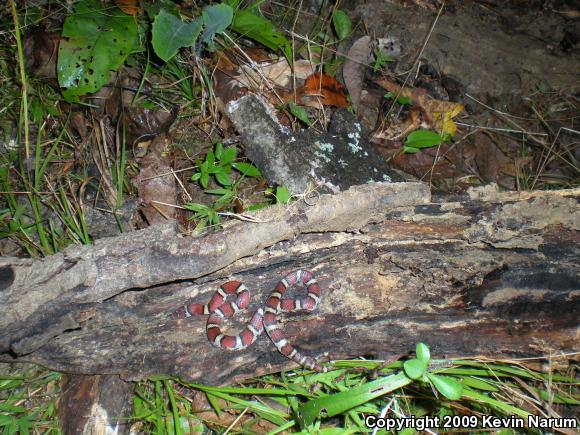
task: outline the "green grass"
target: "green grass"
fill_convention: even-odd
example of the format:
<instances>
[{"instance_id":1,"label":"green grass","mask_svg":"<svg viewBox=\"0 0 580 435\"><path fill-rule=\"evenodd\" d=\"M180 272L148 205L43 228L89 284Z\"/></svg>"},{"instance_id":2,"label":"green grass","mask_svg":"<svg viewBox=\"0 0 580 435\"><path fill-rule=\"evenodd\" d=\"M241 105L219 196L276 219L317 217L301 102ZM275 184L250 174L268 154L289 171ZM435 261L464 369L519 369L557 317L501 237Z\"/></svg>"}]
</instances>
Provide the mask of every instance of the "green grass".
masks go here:
<instances>
[{"instance_id":1,"label":"green grass","mask_svg":"<svg viewBox=\"0 0 580 435\"><path fill-rule=\"evenodd\" d=\"M284 431L303 434L318 433L371 433L364 423L366 415L400 418L404 416L426 416L439 417L442 421L453 421L452 416L464 417L462 421L477 421L480 429L483 415L503 417L514 416L525 418L531 414L556 415L558 406L580 406L580 381L576 375L576 367L570 368L571 376L536 371L526 366L534 360L510 361L509 362L470 360L432 360L429 373L453 379L463 386L460 400L448 400L434 388L427 378L415 381L406 376L403 361L397 361L385 366L373 361L334 361L335 370L324 373L295 371L261 377L234 387L210 387L162 377L139 385L135 400L135 419L143 422L142 429L150 433L199 433L190 431L191 427L206 427L214 433L255 433L260 426L262 433L275 434ZM192 405L204 404L202 411L194 412ZM529 429L523 433L540 434L538 430ZM379 430L378 433L397 433L392 431Z\"/></svg>"},{"instance_id":2,"label":"green grass","mask_svg":"<svg viewBox=\"0 0 580 435\"><path fill-rule=\"evenodd\" d=\"M0 374L0 433L9 435L34 433L49 434L60 434L56 412L56 404L60 374L33 367L14 369L7 374Z\"/></svg>"},{"instance_id":3,"label":"green grass","mask_svg":"<svg viewBox=\"0 0 580 435\"><path fill-rule=\"evenodd\" d=\"M404 372L404 360L385 364L374 361L351 360L333 362L334 369L324 374L299 370L264 376L231 386L215 387L185 383L174 378L161 376L136 384L133 399L134 413L131 419L131 427L141 433L160 434L227 433L246 434L259 433L276 434L281 432L303 434L372 433L365 425L365 417L369 415L394 418L431 416L450 422L454 416L464 422L477 422L479 427L463 433L477 433L481 428L482 417L488 415L503 417L514 416L524 418L529 414L570 417L580 403L580 380L577 374L578 366L570 366L565 374L539 371L533 368L546 359L532 359L501 361L471 359L459 360L432 360L428 372L452 378L464 387L460 400L450 400L438 393L428 379L412 380ZM59 434L56 412L60 374L29 366L0 376L0 434L28 433ZM541 430L519 429L516 433L505 429L502 434L515 433L541 434ZM414 433L412 429L403 432L379 430L377 434ZM447 432L439 428L436 433Z\"/></svg>"}]
</instances>

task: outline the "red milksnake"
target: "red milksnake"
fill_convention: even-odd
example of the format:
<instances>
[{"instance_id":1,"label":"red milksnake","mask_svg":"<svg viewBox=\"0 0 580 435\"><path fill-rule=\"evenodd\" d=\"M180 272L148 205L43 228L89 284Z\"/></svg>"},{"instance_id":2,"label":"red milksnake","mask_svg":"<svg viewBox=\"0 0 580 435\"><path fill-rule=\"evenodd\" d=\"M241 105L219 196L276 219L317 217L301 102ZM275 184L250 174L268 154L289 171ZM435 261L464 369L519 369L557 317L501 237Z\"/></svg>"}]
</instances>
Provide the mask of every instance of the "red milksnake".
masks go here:
<instances>
[{"instance_id":1,"label":"red milksnake","mask_svg":"<svg viewBox=\"0 0 580 435\"><path fill-rule=\"evenodd\" d=\"M277 316L279 312L312 311L316 309L320 300L321 289L310 271L298 270L287 274L276 286L266 301L264 309L260 308L256 311L242 332L237 335L226 335L222 333L221 328L224 318L229 318L239 311L247 307L250 300L249 290L239 281L229 281L222 285L207 304L188 304L184 305L174 312L172 316L181 319L190 317L194 315L209 314L206 327L208 340L215 346L229 350L242 350L252 344L265 329L270 338L280 353L301 365L313 370L325 372L327 368L319 365L317 359L302 355L296 348L289 344L282 330L277 325ZM300 280L307 288L307 294L304 298L282 299L284 292ZM226 302L227 295L236 295L236 301Z\"/></svg>"}]
</instances>

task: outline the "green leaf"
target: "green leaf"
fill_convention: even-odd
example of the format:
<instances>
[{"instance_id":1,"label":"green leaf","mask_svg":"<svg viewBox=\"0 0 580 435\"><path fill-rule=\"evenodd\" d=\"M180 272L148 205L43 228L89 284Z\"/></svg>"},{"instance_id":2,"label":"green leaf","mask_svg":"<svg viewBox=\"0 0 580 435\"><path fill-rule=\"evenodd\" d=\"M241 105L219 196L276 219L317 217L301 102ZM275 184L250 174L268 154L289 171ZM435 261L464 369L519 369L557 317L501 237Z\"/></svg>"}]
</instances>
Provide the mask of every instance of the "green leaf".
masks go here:
<instances>
[{"instance_id":1,"label":"green leaf","mask_svg":"<svg viewBox=\"0 0 580 435\"><path fill-rule=\"evenodd\" d=\"M416 345L416 355L418 359L422 361L426 364L428 364L430 359L430 353L429 349L427 345L421 342Z\"/></svg>"},{"instance_id":2,"label":"green leaf","mask_svg":"<svg viewBox=\"0 0 580 435\"><path fill-rule=\"evenodd\" d=\"M215 161L215 155L213 151L211 149L206 155L205 162L207 165L208 170L209 168L209 167L213 165Z\"/></svg>"},{"instance_id":3,"label":"green leaf","mask_svg":"<svg viewBox=\"0 0 580 435\"><path fill-rule=\"evenodd\" d=\"M479 378L467 377L463 377L462 379L462 383L463 385L485 391L489 391L493 392L498 391L498 388L494 386L483 380L477 379Z\"/></svg>"},{"instance_id":4,"label":"green leaf","mask_svg":"<svg viewBox=\"0 0 580 435\"><path fill-rule=\"evenodd\" d=\"M287 59L292 60L292 49L290 43L281 33L274 31L272 23L268 20L262 17L258 16L247 10L239 10L235 13L231 29L237 33L254 40L273 50L281 49Z\"/></svg>"},{"instance_id":5,"label":"green leaf","mask_svg":"<svg viewBox=\"0 0 580 435\"><path fill-rule=\"evenodd\" d=\"M229 147L225 149L224 149L222 153L222 158L221 156L220 163L221 165L225 165L229 164L235 160L237 153L237 151L235 147Z\"/></svg>"},{"instance_id":6,"label":"green leaf","mask_svg":"<svg viewBox=\"0 0 580 435\"><path fill-rule=\"evenodd\" d=\"M208 187L209 181L209 173L205 172L204 171L201 175L200 182L201 186L205 189Z\"/></svg>"},{"instance_id":7,"label":"green leaf","mask_svg":"<svg viewBox=\"0 0 580 435\"><path fill-rule=\"evenodd\" d=\"M199 213L208 214L210 210L211 209L207 206L202 204L194 203L185 203L183 206L185 209Z\"/></svg>"},{"instance_id":8,"label":"green leaf","mask_svg":"<svg viewBox=\"0 0 580 435\"><path fill-rule=\"evenodd\" d=\"M443 139L438 133L433 131L427 130L418 130L409 134L406 139L404 144L405 148L405 153L407 148L419 149L432 147L441 143L442 143Z\"/></svg>"},{"instance_id":9,"label":"green leaf","mask_svg":"<svg viewBox=\"0 0 580 435\"><path fill-rule=\"evenodd\" d=\"M202 24L202 19L199 17L189 23L185 23L179 18L162 9L156 17L152 26L152 45L157 56L166 62L172 58L177 52L179 48L193 45L201 32Z\"/></svg>"},{"instance_id":10,"label":"green leaf","mask_svg":"<svg viewBox=\"0 0 580 435\"><path fill-rule=\"evenodd\" d=\"M336 9L332 16L332 22L336 33L339 40L346 38L350 34L352 27L351 22L347 14L343 10Z\"/></svg>"},{"instance_id":11,"label":"green leaf","mask_svg":"<svg viewBox=\"0 0 580 435\"><path fill-rule=\"evenodd\" d=\"M221 142L217 142L215 146L215 157L219 160L221 160L223 150L223 146Z\"/></svg>"},{"instance_id":12,"label":"green leaf","mask_svg":"<svg viewBox=\"0 0 580 435\"><path fill-rule=\"evenodd\" d=\"M398 374L379 379L338 393L311 400L300 406L297 415L301 416L302 424L306 426L310 425L316 418L327 417L331 417L361 405L373 399L389 393L413 382L403 373Z\"/></svg>"},{"instance_id":13,"label":"green leaf","mask_svg":"<svg viewBox=\"0 0 580 435\"><path fill-rule=\"evenodd\" d=\"M123 63L133 48L137 39L137 26L133 17L125 14L119 9L115 7L104 9L100 1L94 0L82 0L74 5L72 14L66 17L63 25L62 36L59 46L57 66L57 73L59 85L64 89L63 94L68 101L77 100L79 96L96 91L109 81L110 71L116 71Z\"/></svg>"},{"instance_id":14,"label":"green leaf","mask_svg":"<svg viewBox=\"0 0 580 435\"><path fill-rule=\"evenodd\" d=\"M234 192L230 191L228 191L228 192L216 200L213 206L216 210L224 206L229 203L230 203L234 196Z\"/></svg>"},{"instance_id":15,"label":"green leaf","mask_svg":"<svg viewBox=\"0 0 580 435\"><path fill-rule=\"evenodd\" d=\"M412 359L404 362L403 366L405 373L409 378L414 380L419 379L423 376L427 368L427 364L425 361L417 359Z\"/></svg>"},{"instance_id":16,"label":"green leaf","mask_svg":"<svg viewBox=\"0 0 580 435\"><path fill-rule=\"evenodd\" d=\"M463 389L462 396L465 398L480 402L487 405L499 410L507 415L516 415L525 418L532 414L528 412L516 407L503 402L499 400L494 399L484 394L478 393L466 387Z\"/></svg>"},{"instance_id":17,"label":"green leaf","mask_svg":"<svg viewBox=\"0 0 580 435\"><path fill-rule=\"evenodd\" d=\"M233 167L244 175L246 176L253 177L259 177L261 176L261 172L253 165L249 163L241 162L237 162L239 163L233 163Z\"/></svg>"},{"instance_id":18,"label":"green leaf","mask_svg":"<svg viewBox=\"0 0 580 435\"><path fill-rule=\"evenodd\" d=\"M432 383L435 387L442 395L451 400L458 400L462 397L463 388L462 384L452 378L444 376L428 373L427 376Z\"/></svg>"},{"instance_id":19,"label":"green leaf","mask_svg":"<svg viewBox=\"0 0 580 435\"><path fill-rule=\"evenodd\" d=\"M205 27L202 39L204 43L208 44L212 42L215 34L223 33L232 22L233 14L233 9L224 3L205 7L202 13L203 22Z\"/></svg>"},{"instance_id":20,"label":"green leaf","mask_svg":"<svg viewBox=\"0 0 580 435\"><path fill-rule=\"evenodd\" d=\"M216 172L215 175L216 180L221 184L225 186L228 186L232 184L232 182L227 174L223 172Z\"/></svg>"},{"instance_id":21,"label":"green leaf","mask_svg":"<svg viewBox=\"0 0 580 435\"><path fill-rule=\"evenodd\" d=\"M193 174L191 178L191 181L198 181L200 179L201 175L202 174L198 172L198 173Z\"/></svg>"},{"instance_id":22,"label":"green leaf","mask_svg":"<svg viewBox=\"0 0 580 435\"><path fill-rule=\"evenodd\" d=\"M218 195L224 195L230 193L231 193L231 191L230 189L222 188L218 188L216 189L210 189L203 191L206 193Z\"/></svg>"},{"instance_id":23,"label":"green leaf","mask_svg":"<svg viewBox=\"0 0 580 435\"><path fill-rule=\"evenodd\" d=\"M285 186L280 186L276 188L276 202L285 204L289 202L291 200L292 196L287 187Z\"/></svg>"},{"instance_id":24,"label":"green leaf","mask_svg":"<svg viewBox=\"0 0 580 435\"><path fill-rule=\"evenodd\" d=\"M288 103L288 108L292 115L294 116L308 126L310 126L311 122L306 111L304 107L296 105L295 103L291 102Z\"/></svg>"},{"instance_id":25,"label":"green leaf","mask_svg":"<svg viewBox=\"0 0 580 435\"><path fill-rule=\"evenodd\" d=\"M219 216L216 211L212 210L211 209L208 215L208 222L212 225L220 224L219 223L220 221Z\"/></svg>"}]
</instances>

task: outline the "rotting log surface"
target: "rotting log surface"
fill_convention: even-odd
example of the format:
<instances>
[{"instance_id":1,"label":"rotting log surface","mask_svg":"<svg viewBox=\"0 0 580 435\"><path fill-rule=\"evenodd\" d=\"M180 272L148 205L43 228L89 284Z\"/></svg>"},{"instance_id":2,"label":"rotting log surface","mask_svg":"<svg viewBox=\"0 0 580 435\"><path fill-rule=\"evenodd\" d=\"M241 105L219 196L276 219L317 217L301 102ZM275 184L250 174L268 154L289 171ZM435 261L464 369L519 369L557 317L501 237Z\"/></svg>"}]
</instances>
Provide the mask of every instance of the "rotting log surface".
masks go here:
<instances>
[{"instance_id":1,"label":"rotting log surface","mask_svg":"<svg viewBox=\"0 0 580 435\"><path fill-rule=\"evenodd\" d=\"M323 290L322 302L315 313L282 315L288 338L310 355L329 350L334 358L365 356L386 358L409 351L417 341L426 341L437 356L527 356L578 350L579 288L579 190L497 195L491 188L466 197L431 199L426 186L416 183L362 185L337 195L322 195L315 204L300 202L287 208L270 208L257 215L262 223L238 222L227 224L223 231L196 238L177 236L170 225L101 240L89 247L75 247L42 260L0 258L0 306L4 307L0 323L0 361L32 361L60 371L85 374L119 374L126 379L140 379L153 373L164 373L207 384L219 384L292 366L264 335L246 351L232 353L210 346L205 336L205 317L185 320L169 320L169 314L186 300L207 301L218 286L232 276L246 283L253 293L248 317L262 303L278 280L289 271L300 268L314 270Z\"/></svg>"}]
</instances>

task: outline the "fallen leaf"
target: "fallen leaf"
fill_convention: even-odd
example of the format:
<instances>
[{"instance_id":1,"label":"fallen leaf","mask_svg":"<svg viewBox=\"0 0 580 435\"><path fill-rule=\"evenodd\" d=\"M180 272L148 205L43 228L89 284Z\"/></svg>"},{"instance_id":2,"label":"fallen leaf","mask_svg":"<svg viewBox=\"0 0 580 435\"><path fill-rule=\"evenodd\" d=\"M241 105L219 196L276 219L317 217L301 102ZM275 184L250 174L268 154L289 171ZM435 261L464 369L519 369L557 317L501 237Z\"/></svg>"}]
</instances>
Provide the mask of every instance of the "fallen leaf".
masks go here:
<instances>
[{"instance_id":1,"label":"fallen leaf","mask_svg":"<svg viewBox=\"0 0 580 435\"><path fill-rule=\"evenodd\" d=\"M119 9L120 9L126 14L131 16L136 17L139 7L139 0L115 0L115 3Z\"/></svg>"},{"instance_id":2,"label":"fallen leaf","mask_svg":"<svg viewBox=\"0 0 580 435\"><path fill-rule=\"evenodd\" d=\"M385 89L392 92L396 95L410 98L411 102L421 108L426 118L425 120L429 126L433 128L440 133L444 133L453 136L456 131L456 126L452 119L458 115L464 109L463 104L430 98L425 90L417 88L402 88L398 85L385 79L379 79L373 81Z\"/></svg>"},{"instance_id":3,"label":"fallen leaf","mask_svg":"<svg viewBox=\"0 0 580 435\"><path fill-rule=\"evenodd\" d=\"M236 78L240 83L241 86L245 86L251 88L259 87L264 84L264 80L270 81L270 85L275 85L284 88L291 89L294 80L303 81L311 74L315 67L309 60L300 60L295 62L293 70L285 58L277 62L272 63L270 62L255 66L242 65L240 74Z\"/></svg>"},{"instance_id":4,"label":"fallen leaf","mask_svg":"<svg viewBox=\"0 0 580 435\"><path fill-rule=\"evenodd\" d=\"M433 124L433 128L440 133L447 134L451 136L455 134L457 127L452 118L456 117L463 109L463 104L440 100L432 99L425 96L421 96L419 99L419 104L425 111L430 118Z\"/></svg>"},{"instance_id":5,"label":"fallen leaf","mask_svg":"<svg viewBox=\"0 0 580 435\"><path fill-rule=\"evenodd\" d=\"M303 95L307 97L316 97L320 101L322 105L341 107L345 107L349 105L346 96L346 92L343 86L334 78L318 72L307 77L304 86Z\"/></svg>"},{"instance_id":6,"label":"fallen leaf","mask_svg":"<svg viewBox=\"0 0 580 435\"><path fill-rule=\"evenodd\" d=\"M371 38L368 36L364 36L355 41L349 50L343 66L343 78L354 108L357 110L360 101L366 69L371 57Z\"/></svg>"},{"instance_id":7,"label":"fallen leaf","mask_svg":"<svg viewBox=\"0 0 580 435\"><path fill-rule=\"evenodd\" d=\"M393 92L397 96L402 96L410 98L414 104L419 104L419 97L427 95L426 91L422 89L418 88L403 88L397 84L390 81L386 79L373 79L373 82L377 84L387 90Z\"/></svg>"}]
</instances>

